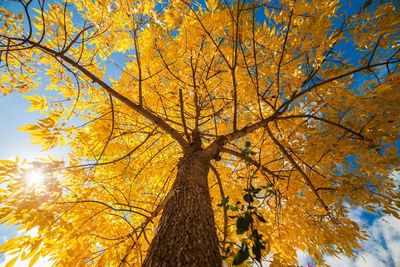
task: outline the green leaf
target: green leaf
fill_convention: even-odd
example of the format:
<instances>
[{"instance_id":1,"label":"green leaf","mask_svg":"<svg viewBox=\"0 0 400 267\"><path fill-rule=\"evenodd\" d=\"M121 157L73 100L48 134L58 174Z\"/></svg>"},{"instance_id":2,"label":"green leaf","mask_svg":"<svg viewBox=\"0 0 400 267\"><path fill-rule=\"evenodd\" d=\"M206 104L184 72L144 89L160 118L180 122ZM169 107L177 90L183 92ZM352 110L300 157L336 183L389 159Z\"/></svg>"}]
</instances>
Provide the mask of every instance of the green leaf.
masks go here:
<instances>
[{"instance_id":1,"label":"green leaf","mask_svg":"<svg viewBox=\"0 0 400 267\"><path fill-rule=\"evenodd\" d=\"M245 143L245 147L248 148L251 146L251 142L250 141L246 141Z\"/></svg>"},{"instance_id":2,"label":"green leaf","mask_svg":"<svg viewBox=\"0 0 400 267\"><path fill-rule=\"evenodd\" d=\"M261 215L257 214L256 215L257 219L261 222L266 223L267 222Z\"/></svg>"},{"instance_id":3,"label":"green leaf","mask_svg":"<svg viewBox=\"0 0 400 267\"><path fill-rule=\"evenodd\" d=\"M244 217L240 217L237 219L236 226L236 230L237 234L241 234L247 231L248 229L249 224L245 221Z\"/></svg>"},{"instance_id":4,"label":"green leaf","mask_svg":"<svg viewBox=\"0 0 400 267\"><path fill-rule=\"evenodd\" d=\"M229 204L228 208L233 211L238 211L238 207L230 205Z\"/></svg>"},{"instance_id":5,"label":"green leaf","mask_svg":"<svg viewBox=\"0 0 400 267\"><path fill-rule=\"evenodd\" d=\"M254 255L254 257L255 259L260 262L261 260L261 248L259 246L255 245L252 247L252 251Z\"/></svg>"},{"instance_id":6,"label":"green leaf","mask_svg":"<svg viewBox=\"0 0 400 267\"><path fill-rule=\"evenodd\" d=\"M233 261L233 265L239 265L245 261L249 256L249 249L247 245L247 244L243 243L241 248L236 254L234 257Z\"/></svg>"},{"instance_id":7,"label":"green leaf","mask_svg":"<svg viewBox=\"0 0 400 267\"><path fill-rule=\"evenodd\" d=\"M249 226L252 221L252 218L250 214L248 213L245 214L245 215L238 218L236 222L236 230L237 234L241 234L245 232L249 229Z\"/></svg>"},{"instance_id":8,"label":"green leaf","mask_svg":"<svg viewBox=\"0 0 400 267\"><path fill-rule=\"evenodd\" d=\"M217 206L221 206L219 207L224 206L228 203L229 199L229 196L225 196L227 197L223 197L223 198L217 205Z\"/></svg>"},{"instance_id":9,"label":"green leaf","mask_svg":"<svg viewBox=\"0 0 400 267\"><path fill-rule=\"evenodd\" d=\"M262 191L262 188L256 188L253 190L254 194L260 193L258 192Z\"/></svg>"},{"instance_id":10,"label":"green leaf","mask_svg":"<svg viewBox=\"0 0 400 267\"><path fill-rule=\"evenodd\" d=\"M243 198L247 203L252 203L254 200L251 194L249 193L248 193L244 195Z\"/></svg>"},{"instance_id":11,"label":"green leaf","mask_svg":"<svg viewBox=\"0 0 400 267\"><path fill-rule=\"evenodd\" d=\"M255 188L251 185L250 188L246 189L243 190L246 191L246 192L256 194L260 192L261 190L262 192L262 188L261 187Z\"/></svg>"}]
</instances>

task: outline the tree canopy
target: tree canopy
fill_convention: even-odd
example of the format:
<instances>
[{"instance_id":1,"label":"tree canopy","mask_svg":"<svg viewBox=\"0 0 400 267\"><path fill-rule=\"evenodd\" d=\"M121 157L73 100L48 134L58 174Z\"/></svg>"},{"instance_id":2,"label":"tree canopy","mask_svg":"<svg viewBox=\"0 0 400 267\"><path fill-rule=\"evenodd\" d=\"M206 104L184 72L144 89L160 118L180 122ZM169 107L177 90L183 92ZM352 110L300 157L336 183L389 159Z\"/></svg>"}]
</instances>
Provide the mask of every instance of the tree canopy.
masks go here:
<instances>
[{"instance_id":1,"label":"tree canopy","mask_svg":"<svg viewBox=\"0 0 400 267\"><path fill-rule=\"evenodd\" d=\"M0 92L5 95L19 92L31 102L29 111L41 113L42 119L20 128L32 135L32 142L47 150L64 144L71 148L67 160L48 158L30 162L20 159L0 161L0 222L19 225L21 230L38 232L13 238L0 247L1 252L16 255L9 265L20 259L29 259L32 265L42 256L48 255L56 266L140 266L157 231L157 225L176 175L180 158L196 144L211 156L208 182L221 254L227 265L266 261L277 266L297 264L297 250L305 251L319 264L324 264L324 255L353 255L368 234L347 216L352 207L360 207L370 212L381 212L399 218L400 199L398 186L391 175L399 163L397 152L399 104L399 8L389 1L366 1L360 5L346 1L299 0L295 1L232 0L216 1L159 0L125 1L120 0L34 1L9 1L0 8ZM41 172L44 178L40 183L28 183L33 172Z\"/></svg>"}]
</instances>

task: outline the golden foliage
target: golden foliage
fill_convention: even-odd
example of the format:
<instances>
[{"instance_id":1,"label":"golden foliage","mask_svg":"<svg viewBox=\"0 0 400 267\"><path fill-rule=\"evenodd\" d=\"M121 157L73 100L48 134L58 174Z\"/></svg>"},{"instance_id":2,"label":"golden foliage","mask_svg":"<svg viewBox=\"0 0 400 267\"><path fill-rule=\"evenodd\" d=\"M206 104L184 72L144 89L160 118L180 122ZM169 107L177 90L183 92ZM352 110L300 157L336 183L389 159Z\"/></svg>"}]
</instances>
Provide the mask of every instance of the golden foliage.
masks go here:
<instances>
[{"instance_id":1,"label":"golden foliage","mask_svg":"<svg viewBox=\"0 0 400 267\"><path fill-rule=\"evenodd\" d=\"M0 72L0 91L5 95L15 92L25 93L40 88L40 92L24 96L30 101L29 111L38 111L45 116L37 122L20 128L33 136L32 141L47 150L66 143L71 149L68 160L41 159L31 165L18 159L0 162L1 203L0 223L19 224L21 230L37 229L37 234L13 238L0 247L0 252L16 255L7 265L11 266L19 259L30 259L31 266L42 256L49 256L56 266L116 266L127 261L132 267L140 265L154 235L160 212L176 173L176 166L193 132L200 131L204 150L224 142L218 149L222 160L211 160L216 172L209 172L209 182L218 232L228 266L233 263L238 244L253 242L247 233L237 234L237 218L246 212L250 201L261 219L252 221L265 242L261 258L272 261L272 266L296 265L298 249L308 252L318 264L324 264L323 255L353 254L367 234L348 218L349 208L361 207L371 212L381 211L399 218L399 190L391 175L399 163L395 143L398 139L399 91L396 87L400 82L398 69L399 11L390 3L364 9L349 15L342 1L280 1L276 6L268 1L238 2L208 0L204 4L176 0L156 1L82 0L31 7L22 0L22 8L0 8L1 59L7 65ZM30 168L41 169L46 177L40 185L31 186L25 181ZM251 201L242 197L252 188L261 188ZM221 178L223 194L215 179ZM349 43L355 48L349 59Z\"/></svg>"}]
</instances>

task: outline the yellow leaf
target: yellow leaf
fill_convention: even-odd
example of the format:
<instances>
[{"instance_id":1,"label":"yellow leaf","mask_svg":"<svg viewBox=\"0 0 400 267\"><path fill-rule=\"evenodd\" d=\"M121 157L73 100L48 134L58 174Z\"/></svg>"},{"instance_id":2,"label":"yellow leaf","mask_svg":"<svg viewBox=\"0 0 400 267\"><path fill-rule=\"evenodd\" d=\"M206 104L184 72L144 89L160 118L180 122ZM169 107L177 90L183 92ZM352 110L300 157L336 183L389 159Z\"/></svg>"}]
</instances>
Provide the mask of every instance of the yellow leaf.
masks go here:
<instances>
[{"instance_id":1,"label":"yellow leaf","mask_svg":"<svg viewBox=\"0 0 400 267\"><path fill-rule=\"evenodd\" d=\"M25 111L40 111L40 113L42 113L47 110L47 101L45 96L33 95L34 96L28 95L26 96L24 96L24 98L30 100L30 105L31 107Z\"/></svg>"},{"instance_id":2,"label":"yellow leaf","mask_svg":"<svg viewBox=\"0 0 400 267\"><path fill-rule=\"evenodd\" d=\"M27 124L29 125L22 126L18 128L19 130L26 131L32 131L40 129L40 127L34 124Z\"/></svg>"},{"instance_id":3,"label":"yellow leaf","mask_svg":"<svg viewBox=\"0 0 400 267\"><path fill-rule=\"evenodd\" d=\"M2 83L6 83L10 81L11 79L7 74L3 73L0 75L0 82Z\"/></svg>"},{"instance_id":4,"label":"yellow leaf","mask_svg":"<svg viewBox=\"0 0 400 267\"><path fill-rule=\"evenodd\" d=\"M15 257L9 261L8 262L4 267L10 267L14 266L14 265L18 259L18 257L19 256Z\"/></svg>"},{"instance_id":5,"label":"yellow leaf","mask_svg":"<svg viewBox=\"0 0 400 267\"><path fill-rule=\"evenodd\" d=\"M218 5L218 1L214 0L210 0L206 2L206 7L207 5L208 10L210 10L210 12L214 12L217 9Z\"/></svg>"},{"instance_id":6,"label":"yellow leaf","mask_svg":"<svg viewBox=\"0 0 400 267\"><path fill-rule=\"evenodd\" d=\"M32 267L38 260L40 256L40 253L36 253L32 258L29 263L29 267Z\"/></svg>"}]
</instances>

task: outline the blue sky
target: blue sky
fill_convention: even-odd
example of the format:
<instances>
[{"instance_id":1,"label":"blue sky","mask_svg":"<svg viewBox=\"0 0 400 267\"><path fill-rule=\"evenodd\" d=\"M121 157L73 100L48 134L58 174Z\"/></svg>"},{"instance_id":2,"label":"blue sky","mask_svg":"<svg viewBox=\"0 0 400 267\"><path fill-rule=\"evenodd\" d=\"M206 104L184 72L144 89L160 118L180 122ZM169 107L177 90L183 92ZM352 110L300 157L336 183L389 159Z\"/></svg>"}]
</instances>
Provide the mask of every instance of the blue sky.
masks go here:
<instances>
[{"instance_id":1,"label":"blue sky","mask_svg":"<svg viewBox=\"0 0 400 267\"><path fill-rule=\"evenodd\" d=\"M44 157L50 154L51 155L57 157L61 157L66 154L67 147L55 149L50 152L41 152L40 146L30 144L30 135L21 131L17 130L17 128L26 124L32 123L40 117L37 113L25 112L25 111L29 106L29 101L23 98L21 95L13 94L14 95L2 96L0 98L0 130L1 134L0 143L0 159L12 159L16 156L30 160L40 157ZM18 235L17 226L12 226L0 225L0 244L4 243L7 240ZM4 255L0 255L0 267L5 266L5 258L10 259L10 256ZM45 261L42 262L34 266L51 266ZM23 267L19 263L17 267Z\"/></svg>"}]
</instances>

